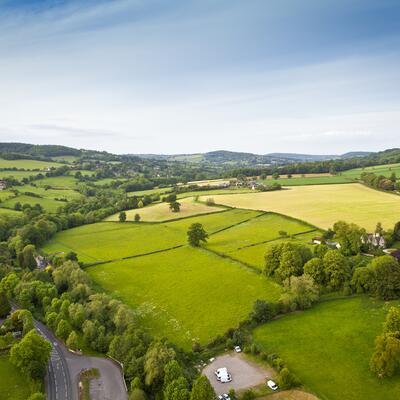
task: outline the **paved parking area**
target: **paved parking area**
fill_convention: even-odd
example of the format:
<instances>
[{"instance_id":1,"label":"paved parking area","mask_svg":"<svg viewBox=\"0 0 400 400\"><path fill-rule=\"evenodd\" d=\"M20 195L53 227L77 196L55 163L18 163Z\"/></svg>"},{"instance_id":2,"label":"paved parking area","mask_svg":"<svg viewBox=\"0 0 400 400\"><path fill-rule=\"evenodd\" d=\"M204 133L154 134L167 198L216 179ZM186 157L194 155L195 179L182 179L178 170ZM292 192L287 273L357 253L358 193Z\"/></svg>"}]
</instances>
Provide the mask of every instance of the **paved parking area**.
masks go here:
<instances>
[{"instance_id":1,"label":"paved parking area","mask_svg":"<svg viewBox=\"0 0 400 400\"><path fill-rule=\"evenodd\" d=\"M214 388L217 395L224 393L228 393L231 388L235 389L237 391L250 388L265 383L267 378L271 378L275 376L275 373L273 369L266 366L265 367L255 363L247 358L244 354L231 352L218 357L211 363L204 368L203 373L207 377ZM221 383L216 379L215 370L225 366L232 377L232 381L228 383Z\"/></svg>"}]
</instances>

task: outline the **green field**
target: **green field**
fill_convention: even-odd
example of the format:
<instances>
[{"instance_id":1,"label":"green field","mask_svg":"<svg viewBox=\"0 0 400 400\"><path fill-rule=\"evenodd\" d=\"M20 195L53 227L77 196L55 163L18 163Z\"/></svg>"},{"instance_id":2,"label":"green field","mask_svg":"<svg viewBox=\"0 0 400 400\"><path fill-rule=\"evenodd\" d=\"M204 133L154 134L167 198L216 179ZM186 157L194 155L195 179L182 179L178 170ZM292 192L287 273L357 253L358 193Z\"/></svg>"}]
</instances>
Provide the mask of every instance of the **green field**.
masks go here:
<instances>
[{"instance_id":1,"label":"green field","mask_svg":"<svg viewBox=\"0 0 400 400\"><path fill-rule=\"evenodd\" d=\"M157 336L166 336L188 350L194 340L204 344L219 334L223 334L229 328L234 327L249 314L256 299L276 300L281 293L278 285L230 260L220 257L201 249L194 249L186 246L178 249L128 260L94 266L86 269L94 281L109 292L129 305L136 308L142 324Z\"/></svg>"},{"instance_id":2,"label":"green field","mask_svg":"<svg viewBox=\"0 0 400 400\"><path fill-rule=\"evenodd\" d=\"M1 192L0 190L0 202L8 199L15 196L16 195L12 192L6 190L2 190Z\"/></svg>"},{"instance_id":3,"label":"green field","mask_svg":"<svg viewBox=\"0 0 400 400\"><path fill-rule=\"evenodd\" d=\"M62 201L57 201L53 199L49 198L44 198L36 197L25 195L19 195L1 203L1 206L5 208L9 208L13 209L15 204L18 202L22 205L26 204L30 204L32 207L36 204L40 204L43 208L45 210L51 213L55 213L59 207L63 207L66 203Z\"/></svg>"},{"instance_id":4,"label":"green field","mask_svg":"<svg viewBox=\"0 0 400 400\"><path fill-rule=\"evenodd\" d=\"M297 186L278 191L258 193L214 196L216 203L241 208L270 211L276 212L306 221L318 227L326 229L332 226L338 220L353 222L369 230L375 229L377 222L381 222L385 229L392 228L399 219L400 211L400 197L394 194L384 193L359 184L352 184L323 185L315 186ZM206 196L199 198L205 200Z\"/></svg>"},{"instance_id":5,"label":"green field","mask_svg":"<svg viewBox=\"0 0 400 400\"><path fill-rule=\"evenodd\" d=\"M24 186L19 186L14 188L18 190L18 192L22 194L26 192L29 192L37 194L45 198L54 199L59 198L57 199L64 198L70 200L76 199L81 197L80 193L74 190L70 189L46 189L42 186L22 185Z\"/></svg>"},{"instance_id":6,"label":"green field","mask_svg":"<svg viewBox=\"0 0 400 400\"><path fill-rule=\"evenodd\" d=\"M8 356L4 355L0 355L0 400L26 400L31 393L30 389L30 385L28 381L8 360Z\"/></svg>"},{"instance_id":7,"label":"green field","mask_svg":"<svg viewBox=\"0 0 400 400\"><path fill-rule=\"evenodd\" d=\"M252 245L228 252L227 255L244 263L252 266L257 268L261 270L264 268L265 262L264 255L265 257L266 250L269 246L280 243L289 242L305 245L309 245L312 249L313 245L309 244L311 243L313 237L318 236L322 233L319 231L313 231L313 232L296 235L294 238L278 239L273 239L267 243L263 243L255 245Z\"/></svg>"},{"instance_id":8,"label":"green field","mask_svg":"<svg viewBox=\"0 0 400 400\"><path fill-rule=\"evenodd\" d=\"M10 209L4 208L0 208L0 215L17 215L21 212L17 211Z\"/></svg>"},{"instance_id":9,"label":"green field","mask_svg":"<svg viewBox=\"0 0 400 400\"><path fill-rule=\"evenodd\" d=\"M400 178L400 163L395 164L391 164L374 166L354 169L350 170L341 172L341 176L355 179L360 177L363 172L370 172L388 177L394 172L397 176L397 178Z\"/></svg>"},{"instance_id":10,"label":"green field","mask_svg":"<svg viewBox=\"0 0 400 400\"><path fill-rule=\"evenodd\" d=\"M285 231L291 235L316 229L299 221L281 216L276 214L265 214L229 229L213 235L206 246L219 252L230 254L230 252L259 243L280 238L279 231Z\"/></svg>"},{"instance_id":11,"label":"green field","mask_svg":"<svg viewBox=\"0 0 400 400\"><path fill-rule=\"evenodd\" d=\"M254 331L254 340L261 344L266 353L277 353L286 361L288 366L301 380L306 388L316 393L321 400L398 400L400 395L400 377L381 380L374 376L369 370L369 361L374 349L374 339L382 330L382 326L390 303L373 300L363 297L332 301L319 304L307 311L286 316L266 324Z\"/></svg>"},{"instance_id":12,"label":"green field","mask_svg":"<svg viewBox=\"0 0 400 400\"><path fill-rule=\"evenodd\" d=\"M257 182L263 183L269 185L275 182L280 184L283 186L293 186L312 185L331 184L350 183L353 181L351 177L349 177L338 175L333 175L331 176L317 176L313 177L311 176L301 177L283 178L262 180Z\"/></svg>"},{"instance_id":13,"label":"green field","mask_svg":"<svg viewBox=\"0 0 400 400\"><path fill-rule=\"evenodd\" d=\"M13 168L29 170L37 169L45 171L47 168L58 167L62 166L63 164L56 162L52 162L32 160L23 160L25 159L17 160L7 160L0 158L0 168Z\"/></svg>"},{"instance_id":14,"label":"green field","mask_svg":"<svg viewBox=\"0 0 400 400\"><path fill-rule=\"evenodd\" d=\"M188 218L172 222L158 224L136 223L124 223L108 222L86 225L58 233L50 242L45 245L44 250L49 253L74 251L78 254L81 261L90 263L107 260L113 260L135 255L143 254L184 244L187 240L186 233L190 225L195 222L201 222L207 231L211 233L256 216L260 212L244 210L229 210L222 212L203 216Z\"/></svg>"},{"instance_id":15,"label":"green field","mask_svg":"<svg viewBox=\"0 0 400 400\"><path fill-rule=\"evenodd\" d=\"M61 189L76 189L78 184L78 181L72 176L57 176L55 177L51 177L42 179L35 181L35 184L39 187L51 186L52 188L56 189L60 188Z\"/></svg>"},{"instance_id":16,"label":"green field","mask_svg":"<svg viewBox=\"0 0 400 400\"><path fill-rule=\"evenodd\" d=\"M169 204L164 202L150 205L144 208L128 210L126 212L127 221L134 221L134 215L139 214L142 221L159 222L173 219L182 218L208 213L219 212L224 210L224 208L220 207L207 206L205 203L197 202L192 198L186 198L179 201L180 205L180 211L176 213L171 211L169 207ZM105 219L107 221L119 221L119 212Z\"/></svg>"},{"instance_id":17,"label":"green field","mask_svg":"<svg viewBox=\"0 0 400 400\"><path fill-rule=\"evenodd\" d=\"M44 174L44 171L0 171L0 179L13 178L19 181L20 181L24 178L28 178L31 176L35 176L39 174Z\"/></svg>"}]
</instances>

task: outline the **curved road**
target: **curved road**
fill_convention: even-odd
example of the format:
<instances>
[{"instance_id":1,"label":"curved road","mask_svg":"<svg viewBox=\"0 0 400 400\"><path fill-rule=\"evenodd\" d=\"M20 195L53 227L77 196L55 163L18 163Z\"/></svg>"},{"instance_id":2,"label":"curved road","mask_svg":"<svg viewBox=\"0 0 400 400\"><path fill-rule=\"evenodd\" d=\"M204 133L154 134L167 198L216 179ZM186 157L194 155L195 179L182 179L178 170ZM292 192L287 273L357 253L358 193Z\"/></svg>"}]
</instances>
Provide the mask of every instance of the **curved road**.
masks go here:
<instances>
[{"instance_id":1,"label":"curved road","mask_svg":"<svg viewBox=\"0 0 400 400\"><path fill-rule=\"evenodd\" d=\"M119 365L110 359L106 358L84 356L71 353L59 339L54 335L52 331L39 321L34 320L34 325L38 332L51 343L52 347L51 357L48 366L45 380L47 400L79 400L78 382L80 373L83 369L98 368L101 377L92 380L90 391L92 400L127 400L128 397L122 371ZM13 311L17 309L17 307L13 307Z\"/></svg>"}]
</instances>

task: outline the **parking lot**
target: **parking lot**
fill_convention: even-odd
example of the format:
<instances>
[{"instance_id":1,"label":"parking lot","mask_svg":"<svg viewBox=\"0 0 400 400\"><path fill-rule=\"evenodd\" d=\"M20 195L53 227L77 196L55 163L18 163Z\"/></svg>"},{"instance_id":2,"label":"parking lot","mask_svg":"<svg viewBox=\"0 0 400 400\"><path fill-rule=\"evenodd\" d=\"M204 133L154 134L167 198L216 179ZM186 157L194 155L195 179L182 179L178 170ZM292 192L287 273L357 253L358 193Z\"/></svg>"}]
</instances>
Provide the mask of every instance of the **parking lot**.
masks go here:
<instances>
[{"instance_id":1,"label":"parking lot","mask_svg":"<svg viewBox=\"0 0 400 400\"><path fill-rule=\"evenodd\" d=\"M265 367L255 363L247 358L244 354L231 352L218 357L211 363L204 368L203 373L207 377L214 388L217 395L224 393L228 393L231 388L237 391L257 386L266 382L266 378L273 378L275 375L273 369L266 366ZM228 383L221 383L216 379L215 370L226 366L232 377L232 381Z\"/></svg>"}]
</instances>

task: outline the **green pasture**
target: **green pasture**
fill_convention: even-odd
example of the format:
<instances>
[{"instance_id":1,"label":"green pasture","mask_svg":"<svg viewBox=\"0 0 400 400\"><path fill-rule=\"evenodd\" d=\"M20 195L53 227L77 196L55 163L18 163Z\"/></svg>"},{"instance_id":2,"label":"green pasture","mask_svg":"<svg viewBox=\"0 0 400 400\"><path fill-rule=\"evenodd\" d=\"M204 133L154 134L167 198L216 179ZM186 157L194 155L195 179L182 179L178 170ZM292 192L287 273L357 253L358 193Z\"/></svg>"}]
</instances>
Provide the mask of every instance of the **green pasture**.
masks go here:
<instances>
[{"instance_id":1,"label":"green pasture","mask_svg":"<svg viewBox=\"0 0 400 400\"><path fill-rule=\"evenodd\" d=\"M234 327L249 314L256 299L276 300L280 294L280 287L262 276L248 270L237 263L221 257L202 249L196 249L186 246L178 249L128 260L94 266L86 269L93 280L107 291L127 304L135 308L143 326L149 329L152 334L163 337L165 336L184 348L189 349L194 341L205 344L219 334L223 334L229 328Z\"/></svg>"},{"instance_id":2,"label":"green pasture","mask_svg":"<svg viewBox=\"0 0 400 400\"><path fill-rule=\"evenodd\" d=\"M51 188L58 189L76 189L79 182L72 176L58 176L54 177L50 177L42 179L35 181L35 184L39 187L51 186Z\"/></svg>"},{"instance_id":3,"label":"green pasture","mask_svg":"<svg viewBox=\"0 0 400 400\"><path fill-rule=\"evenodd\" d=\"M284 231L289 235L297 234L308 231L314 228L299 221L276 214L268 213L223 231L212 236L207 245L210 248L223 253L228 253L250 245L280 238L279 232Z\"/></svg>"},{"instance_id":4,"label":"green pasture","mask_svg":"<svg viewBox=\"0 0 400 400\"><path fill-rule=\"evenodd\" d=\"M231 251L227 252L226 254L233 258L238 260L244 263L255 267L261 270L263 270L265 263L264 258L267 248L272 245L282 243L290 242L305 245L309 245L312 249L313 245L311 245L312 238L321 234L322 233L318 231L308 233L300 234L293 237L272 239L266 243L262 243L245 247Z\"/></svg>"},{"instance_id":5,"label":"green pasture","mask_svg":"<svg viewBox=\"0 0 400 400\"><path fill-rule=\"evenodd\" d=\"M24 178L28 178L31 176L35 176L41 173L42 174L44 175L46 173L43 171L1 171L0 169L0 179L13 178L19 181L20 181Z\"/></svg>"},{"instance_id":6,"label":"green pasture","mask_svg":"<svg viewBox=\"0 0 400 400\"><path fill-rule=\"evenodd\" d=\"M44 171L48 168L57 167L64 165L64 164L56 162L41 161L25 159L17 160L8 160L0 158L0 168L13 168L29 170L39 169Z\"/></svg>"},{"instance_id":7,"label":"green pasture","mask_svg":"<svg viewBox=\"0 0 400 400\"><path fill-rule=\"evenodd\" d=\"M25 195L19 195L1 203L1 207L13 209L17 202L21 203L21 205L28 204L32 206L36 204L40 204L45 210L51 213L56 212L59 207L63 207L66 203L62 201L57 201L51 198L46 198L36 197Z\"/></svg>"},{"instance_id":8,"label":"green pasture","mask_svg":"<svg viewBox=\"0 0 400 400\"><path fill-rule=\"evenodd\" d=\"M23 376L19 370L10 363L7 355L0 355L0 400L25 400L29 397L31 393L29 380Z\"/></svg>"},{"instance_id":9,"label":"green pasture","mask_svg":"<svg viewBox=\"0 0 400 400\"><path fill-rule=\"evenodd\" d=\"M68 189L52 189L54 188L47 189L42 186L36 186L36 182L34 187L30 184L16 187L15 188L18 192L22 194L26 192L34 193L42 197L52 199L60 198L69 200L73 200L81 197L80 193L74 190Z\"/></svg>"},{"instance_id":10,"label":"green pasture","mask_svg":"<svg viewBox=\"0 0 400 400\"><path fill-rule=\"evenodd\" d=\"M51 253L75 251L82 262L91 263L101 261L118 259L165 249L187 243L187 231L190 225L195 222L201 222L207 231L211 233L256 216L260 212L244 210L229 210L227 211L203 216L187 218L167 223L131 223L105 222L87 225L67 230L57 234L42 248L46 252Z\"/></svg>"},{"instance_id":11,"label":"green pasture","mask_svg":"<svg viewBox=\"0 0 400 400\"><path fill-rule=\"evenodd\" d=\"M389 178L391 174L394 173L397 175L397 178L400 178L400 163L395 164L390 164L374 166L369 167L352 169L341 173L343 177L346 177L356 179L360 177L363 172L371 172L378 175L383 175Z\"/></svg>"},{"instance_id":12,"label":"green pasture","mask_svg":"<svg viewBox=\"0 0 400 400\"><path fill-rule=\"evenodd\" d=\"M364 297L341 299L318 304L309 310L288 315L264 325L254 331L254 340L260 344L267 353L276 353L286 362L288 366L300 379L307 389L311 390L322 400L399 400L400 388L400 377L388 379L379 379L369 371L369 361L374 350L374 338L381 333L384 320L390 303L374 300Z\"/></svg>"},{"instance_id":13,"label":"green pasture","mask_svg":"<svg viewBox=\"0 0 400 400\"><path fill-rule=\"evenodd\" d=\"M156 204L152 204L139 210L137 209L126 210L126 221L133 221L136 214L140 214L141 221L154 222L159 222L166 221L178 218L184 218L203 214L223 211L225 208L214 206L209 206L205 203L196 201L192 198L185 198L179 201L180 205L180 212L172 212L168 203L164 202L160 202ZM106 221L119 221L119 212L106 218Z\"/></svg>"},{"instance_id":14,"label":"green pasture","mask_svg":"<svg viewBox=\"0 0 400 400\"><path fill-rule=\"evenodd\" d=\"M16 210L5 208L1 208L2 204L0 206L0 215L10 215L12 216L20 214L20 212L18 211L14 211Z\"/></svg>"},{"instance_id":15,"label":"green pasture","mask_svg":"<svg viewBox=\"0 0 400 400\"><path fill-rule=\"evenodd\" d=\"M154 188L156 189L151 189L139 191L129 192L126 194L131 197L135 196L139 197L148 195L149 196L155 194L159 194L161 195L167 192L171 191L172 188Z\"/></svg>"},{"instance_id":16,"label":"green pasture","mask_svg":"<svg viewBox=\"0 0 400 400\"><path fill-rule=\"evenodd\" d=\"M275 179L271 179L256 181L265 184L270 185L275 182L280 184L283 186L294 186L311 185L332 184L349 183L353 182L353 178L340 175L333 175L331 176L326 176L304 177L281 178Z\"/></svg>"},{"instance_id":17,"label":"green pasture","mask_svg":"<svg viewBox=\"0 0 400 400\"><path fill-rule=\"evenodd\" d=\"M0 202L1 202L10 198L14 197L16 195L12 192L7 190L3 190L1 191L0 192Z\"/></svg>"},{"instance_id":18,"label":"green pasture","mask_svg":"<svg viewBox=\"0 0 400 400\"><path fill-rule=\"evenodd\" d=\"M203 190L199 191L195 191L180 193L177 196L178 199L189 197L203 196L207 196L207 198L213 198L214 195L229 194L251 193L253 191L249 188L227 188L225 189ZM214 198L215 202L217 202L217 198Z\"/></svg>"}]
</instances>

